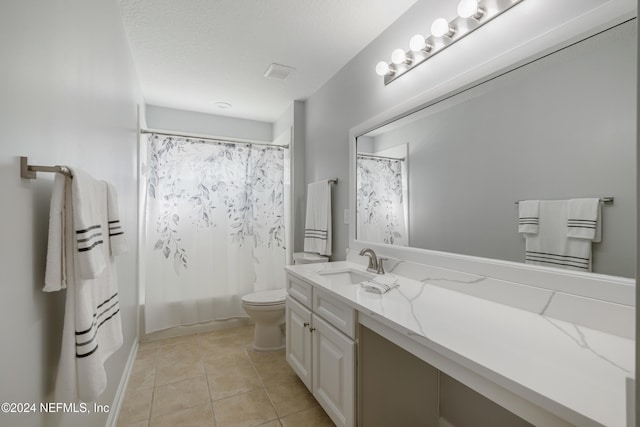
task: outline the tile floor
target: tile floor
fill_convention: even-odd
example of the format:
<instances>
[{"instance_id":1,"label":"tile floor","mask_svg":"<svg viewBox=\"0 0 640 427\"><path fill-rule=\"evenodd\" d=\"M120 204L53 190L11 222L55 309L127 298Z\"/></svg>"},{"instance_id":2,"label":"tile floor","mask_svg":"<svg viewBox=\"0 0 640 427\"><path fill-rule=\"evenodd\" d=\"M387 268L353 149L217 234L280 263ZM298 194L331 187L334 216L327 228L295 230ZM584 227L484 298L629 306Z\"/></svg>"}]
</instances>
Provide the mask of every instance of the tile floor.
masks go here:
<instances>
[{"instance_id":1,"label":"tile floor","mask_svg":"<svg viewBox=\"0 0 640 427\"><path fill-rule=\"evenodd\" d=\"M286 362L284 352L256 352L252 350L253 326L244 326L238 328L141 343L118 420L118 427L195 426L235 427L252 426L279 427L335 426Z\"/></svg>"}]
</instances>

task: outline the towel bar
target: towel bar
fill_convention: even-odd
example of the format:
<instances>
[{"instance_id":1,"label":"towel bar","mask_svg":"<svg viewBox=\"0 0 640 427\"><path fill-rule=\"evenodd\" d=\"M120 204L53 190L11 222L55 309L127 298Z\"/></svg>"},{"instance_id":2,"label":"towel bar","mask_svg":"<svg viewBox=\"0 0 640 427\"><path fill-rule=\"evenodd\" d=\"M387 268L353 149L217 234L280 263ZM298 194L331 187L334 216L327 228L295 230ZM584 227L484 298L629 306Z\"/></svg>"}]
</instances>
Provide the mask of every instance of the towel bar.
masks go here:
<instances>
[{"instance_id":1,"label":"towel bar","mask_svg":"<svg viewBox=\"0 0 640 427\"><path fill-rule=\"evenodd\" d=\"M21 164L20 174L21 178L30 179L37 179L37 172L44 172L61 173L71 178L72 178L72 174L68 167L62 166L46 166L28 165L28 157L24 156L20 156L20 166Z\"/></svg>"},{"instance_id":2,"label":"towel bar","mask_svg":"<svg viewBox=\"0 0 640 427\"><path fill-rule=\"evenodd\" d=\"M613 204L614 202L614 197L603 197L599 199L601 203L606 204ZM516 205L520 203L520 201L516 201L515 203Z\"/></svg>"}]
</instances>

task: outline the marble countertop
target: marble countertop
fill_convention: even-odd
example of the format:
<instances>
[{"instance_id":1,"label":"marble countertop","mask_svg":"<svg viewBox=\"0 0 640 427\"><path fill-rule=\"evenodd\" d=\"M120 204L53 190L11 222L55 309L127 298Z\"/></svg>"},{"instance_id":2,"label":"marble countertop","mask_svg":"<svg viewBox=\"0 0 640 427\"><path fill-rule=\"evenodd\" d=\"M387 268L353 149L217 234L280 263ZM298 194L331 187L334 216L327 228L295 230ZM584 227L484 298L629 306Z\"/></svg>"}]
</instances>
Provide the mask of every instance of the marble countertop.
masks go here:
<instances>
[{"instance_id":1,"label":"marble countertop","mask_svg":"<svg viewBox=\"0 0 640 427\"><path fill-rule=\"evenodd\" d=\"M349 261L331 263L300 265L285 267L289 273L329 292L361 312L378 320L397 331L541 407L566 419L576 420L585 425L626 426L626 380L635 377L635 344L633 340L541 314L447 288L447 280L451 281L452 289L459 283L454 272L438 278L437 286L428 279L416 280L392 272L384 278L397 277L399 286L382 295L367 292L360 285L340 284L322 273L344 269L365 270L363 266Z\"/></svg>"}]
</instances>

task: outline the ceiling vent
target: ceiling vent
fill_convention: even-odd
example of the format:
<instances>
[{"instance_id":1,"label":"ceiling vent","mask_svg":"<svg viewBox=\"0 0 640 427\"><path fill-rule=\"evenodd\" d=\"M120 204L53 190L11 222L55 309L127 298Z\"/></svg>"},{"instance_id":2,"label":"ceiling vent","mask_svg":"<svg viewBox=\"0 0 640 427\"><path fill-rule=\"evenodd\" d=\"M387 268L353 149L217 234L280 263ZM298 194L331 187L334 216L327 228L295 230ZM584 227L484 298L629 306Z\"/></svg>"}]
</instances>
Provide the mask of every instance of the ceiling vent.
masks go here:
<instances>
[{"instance_id":1,"label":"ceiling vent","mask_svg":"<svg viewBox=\"0 0 640 427\"><path fill-rule=\"evenodd\" d=\"M269 78L281 80L287 80L295 70L295 68L290 67L280 64L272 63L265 72L264 76Z\"/></svg>"}]
</instances>

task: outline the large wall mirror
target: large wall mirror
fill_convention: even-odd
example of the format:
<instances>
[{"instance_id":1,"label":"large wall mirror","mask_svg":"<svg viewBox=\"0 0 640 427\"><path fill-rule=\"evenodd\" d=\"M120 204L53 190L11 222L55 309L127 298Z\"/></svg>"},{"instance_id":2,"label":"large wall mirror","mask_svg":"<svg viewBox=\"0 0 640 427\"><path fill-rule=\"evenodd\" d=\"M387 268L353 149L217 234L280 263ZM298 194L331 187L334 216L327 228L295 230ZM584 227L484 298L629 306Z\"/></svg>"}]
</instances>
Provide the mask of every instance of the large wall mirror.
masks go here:
<instances>
[{"instance_id":1,"label":"large wall mirror","mask_svg":"<svg viewBox=\"0 0 640 427\"><path fill-rule=\"evenodd\" d=\"M524 238L518 231L518 201L530 199L566 199L590 197L615 197L615 202L602 208L602 242L593 244L593 272L624 277L635 277L636 194L636 19L633 19L444 98L438 102L357 137L356 161L356 237L358 241L411 247L518 262L525 260Z\"/></svg>"}]
</instances>

